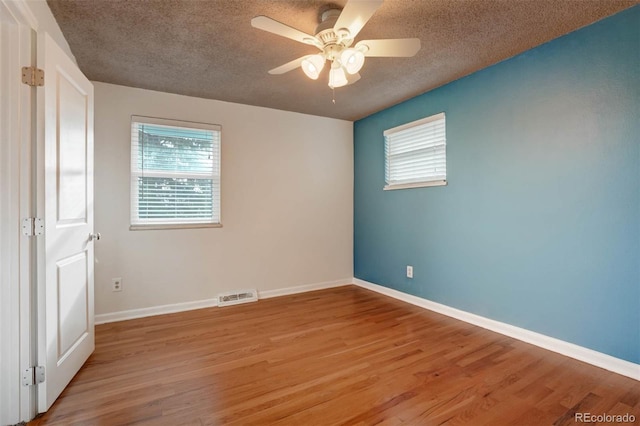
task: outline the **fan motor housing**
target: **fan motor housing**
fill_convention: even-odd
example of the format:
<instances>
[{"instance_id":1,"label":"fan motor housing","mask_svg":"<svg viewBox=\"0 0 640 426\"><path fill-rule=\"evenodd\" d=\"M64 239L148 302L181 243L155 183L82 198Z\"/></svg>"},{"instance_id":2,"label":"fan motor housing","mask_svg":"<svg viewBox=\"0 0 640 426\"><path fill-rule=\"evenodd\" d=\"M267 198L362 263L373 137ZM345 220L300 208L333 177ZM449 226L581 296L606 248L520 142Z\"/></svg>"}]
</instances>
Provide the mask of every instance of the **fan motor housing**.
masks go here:
<instances>
[{"instance_id":1,"label":"fan motor housing","mask_svg":"<svg viewBox=\"0 0 640 426\"><path fill-rule=\"evenodd\" d=\"M320 16L320 22L316 28L315 32L316 36L320 33L328 29L333 29L333 28L341 13L341 9L334 8L324 11Z\"/></svg>"}]
</instances>

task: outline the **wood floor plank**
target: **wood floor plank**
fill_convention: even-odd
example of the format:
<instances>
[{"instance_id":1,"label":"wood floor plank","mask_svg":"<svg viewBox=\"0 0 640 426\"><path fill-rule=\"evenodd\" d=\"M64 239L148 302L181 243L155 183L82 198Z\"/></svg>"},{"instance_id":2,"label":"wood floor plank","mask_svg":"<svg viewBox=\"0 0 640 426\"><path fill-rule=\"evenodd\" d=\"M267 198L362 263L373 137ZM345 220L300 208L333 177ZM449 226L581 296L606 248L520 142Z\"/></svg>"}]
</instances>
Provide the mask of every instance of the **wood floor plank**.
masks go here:
<instances>
[{"instance_id":1,"label":"wood floor plank","mask_svg":"<svg viewBox=\"0 0 640 426\"><path fill-rule=\"evenodd\" d=\"M96 327L96 350L49 411L29 424L36 425L291 425L531 425L575 424L575 412L633 414L640 420L640 382L583 363L492 332L353 286L337 288L269 299L250 304L198 310L101 325Z\"/></svg>"}]
</instances>

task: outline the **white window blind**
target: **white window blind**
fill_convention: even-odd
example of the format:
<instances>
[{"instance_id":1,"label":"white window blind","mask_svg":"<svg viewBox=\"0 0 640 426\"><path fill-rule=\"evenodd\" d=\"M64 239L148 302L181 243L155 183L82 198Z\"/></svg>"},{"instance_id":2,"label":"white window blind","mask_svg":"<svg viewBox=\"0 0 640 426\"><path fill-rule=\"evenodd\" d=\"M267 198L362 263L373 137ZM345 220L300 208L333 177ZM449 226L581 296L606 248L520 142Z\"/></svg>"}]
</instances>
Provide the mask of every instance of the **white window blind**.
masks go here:
<instances>
[{"instance_id":1,"label":"white window blind","mask_svg":"<svg viewBox=\"0 0 640 426\"><path fill-rule=\"evenodd\" d=\"M385 149L385 175L386 185L384 189L399 189L424 186L446 185L446 142L445 113L435 115L384 131Z\"/></svg>"},{"instance_id":2,"label":"white window blind","mask_svg":"<svg viewBox=\"0 0 640 426\"><path fill-rule=\"evenodd\" d=\"M221 126L136 116L132 116L131 127L131 229L135 229L220 226L220 168Z\"/></svg>"}]
</instances>

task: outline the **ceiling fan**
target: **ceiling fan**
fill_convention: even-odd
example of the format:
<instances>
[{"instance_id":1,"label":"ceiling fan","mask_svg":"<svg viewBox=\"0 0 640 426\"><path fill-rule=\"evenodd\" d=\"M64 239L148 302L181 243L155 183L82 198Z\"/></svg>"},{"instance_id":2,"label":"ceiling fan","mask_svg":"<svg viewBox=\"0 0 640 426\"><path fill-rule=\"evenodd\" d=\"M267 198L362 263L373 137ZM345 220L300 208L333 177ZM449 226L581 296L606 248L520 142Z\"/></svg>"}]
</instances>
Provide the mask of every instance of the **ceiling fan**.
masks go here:
<instances>
[{"instance_id":1,"label":"ceiling fan","mask_svg":"<svg viewBox=\"0 0 640 426\"><path fill-rule=\"evenodd\" d=\"M270 74L282 74L300 67L309 78L317 80L327 61L330 61L329 84L332 89L354 83L360 79L359 72L364 65L365 57L412 57L420 50L420 40L416 38L402 39L362 40L351 47L357 35L374 13L382 4L384 0L349 0L342 10L333 8L322 13L320 22L315 31L315 35L310 35L266 16L255 16L251 22L253 27L319 48L320 53L306 55L269 71Z\"/></svg>"}]
</instances>

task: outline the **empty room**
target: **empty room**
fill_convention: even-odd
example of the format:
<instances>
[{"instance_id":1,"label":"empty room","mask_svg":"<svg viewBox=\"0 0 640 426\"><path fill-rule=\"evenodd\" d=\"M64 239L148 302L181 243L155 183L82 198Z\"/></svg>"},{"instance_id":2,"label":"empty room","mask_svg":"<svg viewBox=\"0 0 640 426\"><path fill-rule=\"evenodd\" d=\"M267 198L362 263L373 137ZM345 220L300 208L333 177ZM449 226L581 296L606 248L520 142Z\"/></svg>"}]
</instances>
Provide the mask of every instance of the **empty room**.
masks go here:
<instances>
[{"instance_id":1,"label":"empty room","mask_svg":"<svg viewBox=\"0 0 640 426\"><path fill-rule=\"evenodd\" d=\"M507 425L640 424L640 4L631 0L0 0L0 425Z\"/></svg>"}]
</instances>

